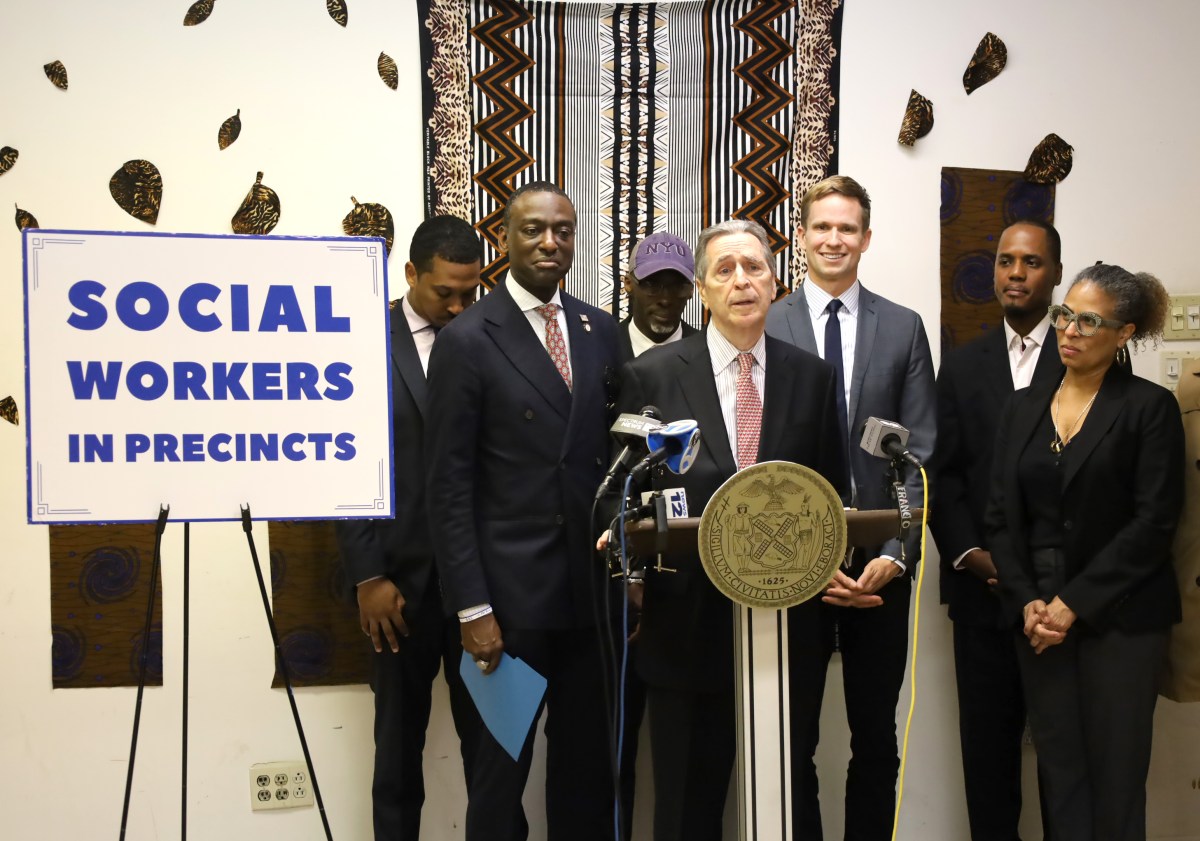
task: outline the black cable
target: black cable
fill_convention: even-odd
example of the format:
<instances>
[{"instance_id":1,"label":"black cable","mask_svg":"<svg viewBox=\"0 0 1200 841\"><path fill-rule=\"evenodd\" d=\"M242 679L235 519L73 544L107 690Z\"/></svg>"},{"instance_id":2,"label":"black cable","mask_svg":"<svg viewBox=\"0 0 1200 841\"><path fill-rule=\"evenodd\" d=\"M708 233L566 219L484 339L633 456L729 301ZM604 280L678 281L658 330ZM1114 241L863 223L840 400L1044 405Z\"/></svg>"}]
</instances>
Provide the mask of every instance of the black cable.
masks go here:
<instances>
[{"instance_id":1,"label":"black cable","mask_svg":"<svg viewBox=\"0 0 1200 841\"><path fill-rule=\"evenodd\" d=\"M124 839L126 834L140 723L140 718L144 692L154 610L157 593L157 584L161 555L161 540L169 512L169 506L161 506L155 528L155 539L150 579L150 585L145 622L143 627L142 644L139 661L139 680L137 690L121 822L120 827L119 838Z\"/></svg>"},{"instance_id":2,"label":"black cable","mask_svg":"<svg viewBox=\"0 0 1200 841\"><path fill-rule=\"evenodd\" d=\"M621 806L620 757L618 753L617 709L622 699L617 696L614 686L618 683L618 673L616 669L616 641L613 635L611 611L611 585L608 579L607 548L602 562L600 594L596 592L596 578L591 576L592 594L591 603L594 621L597 631L605 705L605 718L609 747L608 756L612 781L617 830L615 841L620 841L620 814ZM588 527L591 533L596 532L597 512L602 496L598 496L593 500Z\"/></svg>"},{"instance_id":3,"label":"black cable","mask_svg":"<svg viewBox=\"0 0 1200 841\"><path fill-rule=\"evenodd\" d=\"M188 725L190 598L190 521L185 521L183 525L183 610L182 621L183 625L182 656L182 753L181 788L181 841L186 841L187 833Z\"/></svg>"},{"instance_id":4,"label":"black cable","mask_svg":"<svg viewBox=\"0 0 1200 841\"><path fill-rule=\"evenodd\" d=\"M295 699L291 678L282 649L270 604L260 563L253 538L250 508L248 504L241 507L241 515L243 530L246 535L263 604L274 647L277 662L286 687L287 695L304 757L309 773L317 806L327 839L332 841L332 836L317 778Z\"/></svg>"}]
</instances>

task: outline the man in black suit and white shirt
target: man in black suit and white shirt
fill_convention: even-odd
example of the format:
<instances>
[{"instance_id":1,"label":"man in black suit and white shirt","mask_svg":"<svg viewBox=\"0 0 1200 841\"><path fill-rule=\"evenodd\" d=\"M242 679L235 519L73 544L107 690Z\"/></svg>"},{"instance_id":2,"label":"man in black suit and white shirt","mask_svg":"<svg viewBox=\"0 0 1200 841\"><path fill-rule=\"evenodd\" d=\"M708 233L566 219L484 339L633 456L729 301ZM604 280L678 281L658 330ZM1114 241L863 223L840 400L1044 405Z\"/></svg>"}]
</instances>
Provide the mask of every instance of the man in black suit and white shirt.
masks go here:
<instances>
[{"instance_id":1,"label":"man in black suit and white shirt","mask_svg":"<svg viewBox=\"0 0 1200 841\"><path fill-rule=\"evenodd\" d=\"M618 338L621 363L627 362L649 349L679 340L695 333L696 329L682 321L682 314L694 291L693 256L688 244L674 234L660 232L648 236L634 246L622 285L629 298L630 314L619 326Z\"/></svg>"},{"instance_id":2,"label":"man in black suit and white shirt","mask_svg":"<svg viewBox=\"0 0 1200 841\"><path fill-rule=\"evenodd\" d=\"M424 428L427 397L426 369L437 332L476 300L483 254L479 237L469 223L451 216L436 216L422 223L414 234L405 271L409 291L391 310L394 470L396 486L396 514L393 520L348 520L337 522L339 547L351 580L355 582L361 628L374 645L372 684L375 696L375 758L372 792L374 838L378 841L418 841L424 794L422 755L431 706L431 688L443 662L454 722L459 735L465 767L469 770L479 718L459 675L461 645L456 617L445 615L431 544L425 498Z\"/></svg>"},{"instance_id":3,"label":"man in black suit and white shirt","mask_svg":"<svg viewBox=\"0 0 1200 841\"><path fill-rule=\"evenodd\" d=\"M559 289L573 262L577 214L567 194L550 182L532 182L515 191L506 205L500 245L509 257L509 277L440 334L430 361L431 398L427 430L430 515L436 558L448 605L459 614L463 646L486 676L500 666L502 652L518 657L546 678L547 742L546 824L550 841L609 841L613 836L613 790L599 636L592 604L609 579L595 552L590 509L608 462L608 382L617 362L616 324L610 314L584 303ZM523 841L529 831L521 803L532 755L536 719L515 762L487 731L481 735L468 786L466 841Z\"/></svg>"},{"instance_id":4,"label":"man in black suit and white shirt","mask_svg":"<svg viewBox=\"0 0 1200 841\"><path fill-rule=\"evenodd\" d=\"M934 446L936 394L930 349L920 316L866 289L858 280L858 265L871 240L869 196L860 184L845 176L834 176L816 184L802 199L801 230L809 277L771 310L767 319L767 333L820 356L838 371L842 439L829 445L839 447L850 465L854 508L869 509L894 508L885 480L889 460L866 453L858 444L867 418L875 417L898 422L910 431L908 450L925 462ZM814 756L817 744L826 669L836 643L842 653L843 677L852 756L846 777L845 841L889 841L892 833L899 760L894 716L906 665L911 577L919 551L919 535L913 533L903 548L898 539L855 551L850 568L838 571L818 610L802 614L813 623L808 629L789 620L790 672L806 676L803 682L792 681L792 774L794 825L797 837L820 841L822 834ZM909 470L906 482L909 504L915 508L925 505L922 484L918 471Z\"/></svg>"},{"instance_id":5,"label":"man in black suit and white shirt","mask_svg":"<svg viewBox=\"0 0 1200 841\"><path fill-rule=\"evenodd\" d=\"M937 499L930 525L941 556L941 594L952 620L964 779L972 841L1017 841L1021 804L1021 742L1027 711L1009 622L1002 621L1000 601L995 593L996 570L989 552L984 521L989 496L993 453L1002 407L1015 390L1059 381L1064 371L1046 310L1062 277L1060 236L1052 225L1039 220L1022 220L1007 227L1000 237L994 265L995 294L1003 309L1002 329L994 329L943 357L938 378L938 441L934 464Z\"/></svg>"},{"instance_id":6,"label":"man in black suit and white shirt","mask_svg":"<svg viewBox=\"0 0 1200 841\"><path fill-rule=\"evenodd\" d=\"M836 383L833 370L814 356L766 335L764 325L775 288L774 260L765 233L756 223L733 219L705 230L698 238L696 272L701 299L712 315L706 331L642 355L623 368L620 409L634 413L647 403L660 407L665 420L695 419L703 440L691 469L682 476L660 475L654 479L657 488L684 487L689 513L697 517L721 484L738 470L759 461L786 460L817 469L841 494L849 490L843 459L829 441L837 438ZM733 635L733 604L708 580L696 552L665 555L664 566L677 571L648 572L637 666L647 684L655 790L654 841L720 841L725 801L736 752Z\"/></svg>"}]
</instances>

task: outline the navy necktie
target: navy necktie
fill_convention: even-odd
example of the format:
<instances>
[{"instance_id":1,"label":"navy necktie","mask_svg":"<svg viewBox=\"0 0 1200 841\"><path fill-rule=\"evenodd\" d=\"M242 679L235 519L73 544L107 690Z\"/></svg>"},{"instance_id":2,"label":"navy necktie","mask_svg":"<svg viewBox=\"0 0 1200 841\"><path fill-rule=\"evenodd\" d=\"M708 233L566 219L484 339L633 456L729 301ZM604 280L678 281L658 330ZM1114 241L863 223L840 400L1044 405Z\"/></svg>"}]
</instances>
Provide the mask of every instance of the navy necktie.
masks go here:
<instances>
[{"instance_id":1,"label":"navy necktie","mask_svg":"<svg viewBox=\"0 0 1200 841\"><path fill-rule=\"evenodd\" d=\"M825 327L824 346L824 360L836 370L836 401L842 449L848 456L847 446L848 434L848 416L845 389L845 377L842 350L842 337L838 313L844 304L834 297L827 306L828 315Z\"/></svg>"}]
</instances>

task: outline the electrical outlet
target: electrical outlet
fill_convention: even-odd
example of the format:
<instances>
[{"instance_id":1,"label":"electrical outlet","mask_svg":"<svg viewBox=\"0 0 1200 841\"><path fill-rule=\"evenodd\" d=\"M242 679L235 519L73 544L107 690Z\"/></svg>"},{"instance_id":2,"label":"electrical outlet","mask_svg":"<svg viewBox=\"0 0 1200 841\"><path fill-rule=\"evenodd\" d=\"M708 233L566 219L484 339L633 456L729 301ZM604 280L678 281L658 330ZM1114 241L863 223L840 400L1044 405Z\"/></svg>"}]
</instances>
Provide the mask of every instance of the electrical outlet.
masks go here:
<instances>
[{"instance_id":1,"label":"electrical outlet","mask_svg":"<svg viewBox=\"0 0 1200 841\"><path fill-rule=\"evenodd\" d=\"M1200 359L1200 351L1182 351L1165 348L1160 351L1160 381L1162 385L1174 392L1177 387L1183 372L1185 360Z\"/></svg>"},{"instance_id":2,"label":"electrical outlet","mask_svg":"<svg viewBox=\"0 0 1200 841\"><path fill-rule=\"evenodd\" d=\"M1171 296L1163 338L1167 341L1200 339L1200 294Z\"/></svg>"},{"instance_id":3,"label":"electrical outlet","mask_svg":"<svg viewBox=\"0 0 1200 841\"><path fill-rule=\"evenodd\" d=\"M251 766L249 772L251 807L253 811L292 808L314 805L315 800L311 786L311 775L305 763L299 760L258 763Z\"/></svg>"}]
</instances>

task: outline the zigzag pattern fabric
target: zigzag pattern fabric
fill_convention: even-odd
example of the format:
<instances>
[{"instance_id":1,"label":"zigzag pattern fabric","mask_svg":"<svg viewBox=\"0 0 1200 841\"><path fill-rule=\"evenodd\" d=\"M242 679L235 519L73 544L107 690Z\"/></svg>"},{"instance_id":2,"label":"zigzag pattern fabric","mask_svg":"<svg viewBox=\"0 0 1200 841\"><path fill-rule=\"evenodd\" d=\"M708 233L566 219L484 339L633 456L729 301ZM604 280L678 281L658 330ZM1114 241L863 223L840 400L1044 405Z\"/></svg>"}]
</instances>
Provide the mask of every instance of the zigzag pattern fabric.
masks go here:
<instances>
[{"instance_id":1,"label":"zigzag pattern fabric","mask_svg":"<svg viewBox=\"0 0 1200 841\"><path fill-rule=\"evenodd\" d=\"M490 288L503 277L507 262L497 248L504 200L516 188L534 179L559 183L574 200L579 218L574 270L565 282L570 293L624 316L620 282L633 242L663 229L693 241L702 228L728 218L752 219L765 226L778 259L779 294L787 292L803 267L794 243L801 194L836 167L836 79L841 0L725 0L638 4L515 2L511 0L419 0L427 170L426 213L454 213L475 223L487 245L484 285ZM684 318L699 323L699 302L694 300Z\"/></svg>"}]
</instances>

